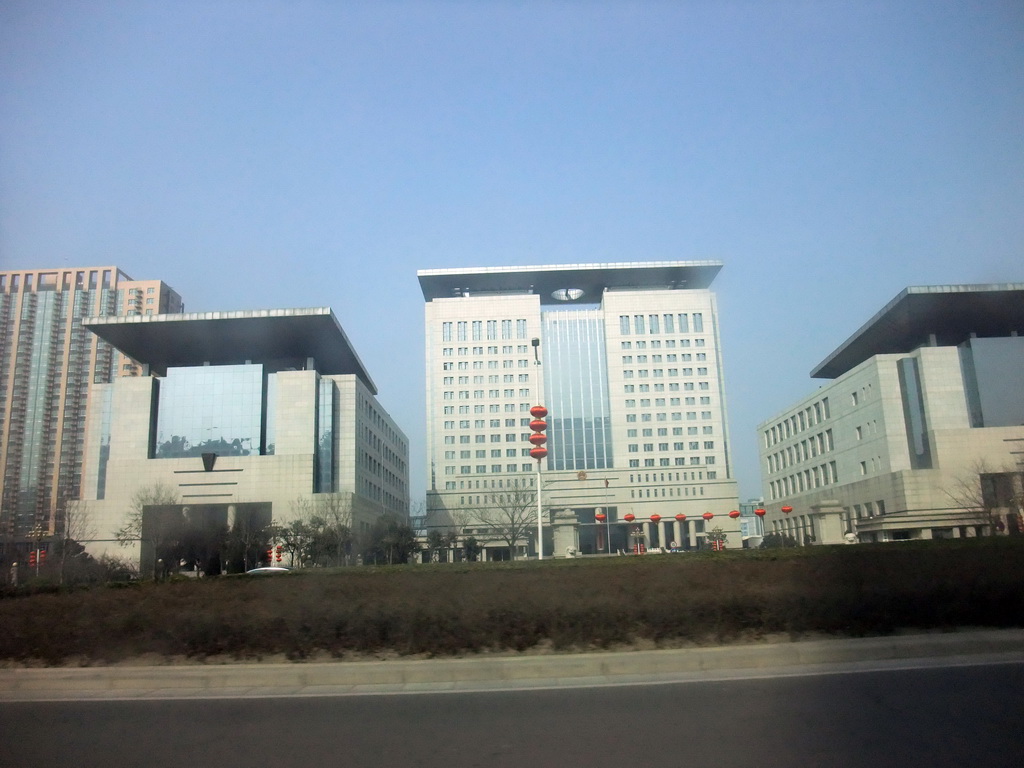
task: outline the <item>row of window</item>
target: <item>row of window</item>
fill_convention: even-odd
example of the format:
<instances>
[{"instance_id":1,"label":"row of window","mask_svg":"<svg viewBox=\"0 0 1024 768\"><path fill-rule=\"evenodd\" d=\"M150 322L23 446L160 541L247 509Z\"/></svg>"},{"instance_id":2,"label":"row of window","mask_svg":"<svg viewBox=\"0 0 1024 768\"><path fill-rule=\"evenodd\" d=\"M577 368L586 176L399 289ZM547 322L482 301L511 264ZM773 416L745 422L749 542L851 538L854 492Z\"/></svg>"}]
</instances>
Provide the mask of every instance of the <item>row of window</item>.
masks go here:
<instances>
[{"instance_id":1,"label":"row of window","mask_svg":"<svg viewBox=\"0 0 1024 768\"><path fill-rule=\"evenodd\" d=\"M704 329L702 311L692 313L681 313L619 315L620 334L625 335L631 335L658 334L687 333L691 332L702 333Z\"/></svg>"},{"instance_id":2,"label":"row of window","mask_svg":"<svg viewBox=\"0 0 1024 768\"><path fill-rule=\"evenodd\" d=\"M668 421L670 415L672 421L679 421L683 420L685 412L685 419L689 421L698 419L698 411L676 411L674 412L661 412L654 414L655 420L659 422L663 422ZM705 420L711 420L713 416L711 411L699 411L700 419ZM627 414L626 419L627 423L636 423L636 414ZM626 408L636 408L636 400L626 400ZM645 422L650 422L652 414L646 413L641 415L641 420ZM649 407L651 401L641 399L641 407ZM656 405L664 406L663 402Z\"/></svg>"},{"instance_id":3,"label":"row of window","mask_svg":"<svg viewBox=\"0 0 1024 768\"><path fill-rule=\"evenodd\" d=\"M690 486L685 486L680 488L673 487L665 488L650 488L630 489L630 498L673 498L696 497L705 495L705 490L703 486L692 487ZM667 524L676 522L673 518L661 521Z\"/></svg>"},{"instance_id":4,"label":"row of window","mask_svg":"<svg viewBox=\"0 0 1024 768\"><path fill-rule=\"evenodd\" d=\"M462 450L458 452L458 459L472 459L470 458L483 459L488 458L488 450L484 449L479 449L474 451L468 450ZM525 448L519 449L509 448L504 450L504 454L505 458L515 458L519 456L529 456L529 449ZM503 453L502 449L490 449L489 454L490 458L502 458ZM443 453L446 460L456 460L456 451L452 450L448 450Z\"/></svg>"},{"instance_id":5,"label":"row of window","mask_svg":"<svg viewBox=\"0 0 1024 768\"><path fill-rule=\"evenodd\" d=\"M461 400L476 399L493 399L501 397L508 399L519 397L530 397L530 391L527 387L519 389L517 394L516 390L510 388L502 390L496 389L486 390L486 395L484 390L473 390L471 395L469 390L459 390L456 397L456 391L452 390L445 390L442 394L442 399L451 401L457 399Z\"/></svg>"},{"instance_id":6,"label":"row of window","mask_svg":"<svg viewBox=\"0 0 1024 768\"><path fill-rule=\"evenodd\" d=\"M471 427L472 423L478 420L461 419L457 420L443 420L443 429L448 430L477 428L479 427ZM504 413L516 413L516 408L514 404L505 404L504 409ZM492 405L489 406L491 413L499 413L498 406ZM530 407L527 403L525 408L521 406L518 410L521 412L528 412Z\"/></svg>"},{"instance_id":7,"label":"row of window","mask_svg":"<svg viewBox=\"0 0 1024 768\"><path fill-rule=\"evenodd\" d=\"M652 391L656 393L666 391L666 385L663 383L655 383L653 384L645 383L643 384L627 384L623 385L623 391L627 394L631 394L636 392L645 393ZM710 383L706 381L695 382L668 383L668 392L689 391L694 391L698 389L702 391L710 391Z\"/></svg>"},{"instance_id":8,"label":"row of window","mask_svg":"<svg viewBox=\"0 0 1024 768\"><path fill-rule=\"evenodd\" d=\"M697 353L679 353L623 355L621 357L623 365L633 365L635 360L635 364L645 364L649 361L655 364L665 362L691 361L695 358L698 362L707 360L707 352L699 352Z\"/></svg>"},{"instance_id":9,"label":"row of window","mask_svg":"<svg viewBox=\"0 0 1024 768\"><path fill-rule=\"evenodd\" d=\"M456 467L452 466L445 467L445 475L452 475L459 474L464 475L476 473L477 474L484 474L488 472L495 474L499 473L514 474L520 472L526 473L531 471L535 468L532 463L525 463L521 464L507 464L503 465L499 464L483 465L460 465L456 472ZM446 483L446 489L452 489L447 487L449 483Z\"/></svg>"},{"instance_id":10,"label":"row of window","mask_svg":"<svg viewBox=\"0 0 1024 768\"><path fill-rule=\"evenodd\" d=\"M485 352L485 348L481 346L476 346L472 347L442 347L442 356L447 357L458 356L462 357L471 355L475 356L492 355L498 355L497 347L487 347ZM517 354L523 354L527 352L527 347L523 345L517 349ZM524 367L523 363L529 364L529 359L520 359L518 363L520 367ZM513 367L510 363L511 361L506 360L504 367ZM502 354L511 354L511 352L505 352ZM492 368L498 366L488 365Z\"/></svg>"},{"instance_id":11,"label":"row of window","mask_svg":"<svg viewBox=\"0 0 1024 768\"><path fill-rule=\"evenodd\" d=\"M630 469L645 468L666 468L674 466L679 467L687 466L686 457L677 457L674 459L664 457L659 459L655 459L651 458L642 460L642 465L640 459L628 459L628 465ZM717 470L710 470L706 472L707 480L717 479Z\"/></svg>"},{"instance_id":12,"label":"row of window","mask_svg":"<svg viewBox=\"0 0 1024 768\"><path fill-rule=\"evenodd\" d=\"M487 376L487 383L491 384L504 383L513 383L517 381L520 383L529 383L531 375L524 373L519 374L503 374L505 375L492 374ZM442 386L455 386L456 382L460 385L467 385L471 383L469 376L458 376L457 378L452 376L445 376L442 380ZM483 375L474 375L472 378L472 384L481 384L485 383Z\"/></svg>"},{"instance_id":13,"label":"row of window","mask_svg":"<svg viewBox=\"0 0 1024 768\"><path fill-rule=\"evenodd\" d=\"M838 483L836 461L819 465L776 480L772 480L769 484L771 500L775 500L788 497L795 494Z\"/></svg>"},{"instance_id":14,"label":"row of window","mask_svg":"<svg viewBox=\"0 0 1024 768\"><path fill-rule=\"evenodd\" d=\"M532 418L512 419L491 419L487 420L481 419L477 419L473 421L473 428L478 429L490 428L492 429L505 427L510 428L517 426L528 427ZM454 444L455 440L454 436L444 436L444 440L446 444ZM449 413L450 406L445 408L445 414ZM460 406L460 413L462 408L468 408L468 406Z\"/></svg>"},{"instance_id":15,"label":"row of window","mask_svg":"<svg viewBox=\"0 0 1024 768\"><path fill-rule=\"evenodd\" d=\"M645 428L640 431L640 436L645 437L651 437L655 436L655 430L652 428ZM713 435L713 426L706 425L701 428L701 434L708 435ZM674 436L679 436L683 435L683 427L672 427L670 433ZM668 428L657 428L656 435L660 437L668 436L669 433ZM698 428L694 426L686 427L686 435L698 435ZM637 429L632 428L627 430L627 437L638 437ZM705 442L705 447L713 447L713 442Z\"/></svg>"},{"instance_id":16,"label":"row of window","mask_svg":"<svg viewBox=\"0 0 1024 768\"><path fill-rule=\"evenodd\" d=\"M513 339L513 326L516 339L527 339L527 321L523 319L503 319L499 320L447 321L442 323L442 340L448 342L455 341L505 340Z\"/></svg>"},{"instance_id":17,"label":"row of window","mask_svg":"<svg viewBox=\"0 0 1024 768\"><path fill-rule=\"evenodd\" d=\"M777 444L819 424L831 417L828 396L796 413L782 420L777 424L765 430L763 434L765 447L767 448Z\"/></svg>"},{"instance_id":18,"label":"row of window","mask_svg":"<svg viewBox=\"0 0 1024 768\"><path fill-rule=\"evenodd\" d=\"M711 405L711 400L710 396L687 396L683 398L675 397L671 397L667 399L668 405L673 406L688 405L686 406L703 405ZM666 403L666 398L654 398L655 407L664 407ZM651 400L648 398L640 398L641 407L650 407ZM635 407L636 399L626 399L627 407ZM627 388L626 393L632 393L632 389Z\"/></svg>"},{"instance_id":19,"label":"row of window","mask_svg":"<svg viewBox=\"0 0 1024 768\"><path fill-rule=\"evenodd\" d=\"M620 348L623 350L671 349L677 348L677 343L679 348L688 348L692 346L699 347L706 347L706 339L700 338L695 339L674 339L666 339L662 340L658 339L647 340L625 341L620 341Z\"/></svg>"},{"instance_id":20,"label":"row of window","mask_svg":"<svg viewBox=\"0 0 1024 768\"><path fill-rule=\"evenodd\" d=\"M825 431L809 437L768 456L767 461L769 474L784 471L790 467L800 463L814 459L820 455L834 451L834 444L832 430L828 429Z\"/></svg>"},{"instance_id":21,"label":"row of window","mask_svg":"<svg viewBox=\"0 0 1024 768\"><path fill-rule=\"evenodd\" d=\"M662 378L666 376L666 369L668 378L676 378L680 376L680 370L683 377L690 377L694 375L694 368L690 367L674 368L663 369L659 368L651 369L639 369L635 370L629 369L623 371L623 378L627 379L638 378ZM697 367L695 373L699 376L708 376L708 371L707 367Z\"/></svg>"}]
</instances>

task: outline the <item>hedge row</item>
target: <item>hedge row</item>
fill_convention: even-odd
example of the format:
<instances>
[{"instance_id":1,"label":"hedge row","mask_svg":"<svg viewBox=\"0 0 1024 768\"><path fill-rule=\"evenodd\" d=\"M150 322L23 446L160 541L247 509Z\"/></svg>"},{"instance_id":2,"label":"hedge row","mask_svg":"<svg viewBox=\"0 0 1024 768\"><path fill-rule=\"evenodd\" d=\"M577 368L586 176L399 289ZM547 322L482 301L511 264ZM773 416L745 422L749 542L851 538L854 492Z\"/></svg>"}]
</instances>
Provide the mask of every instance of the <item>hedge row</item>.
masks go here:
<instances>
[{"instance_id":1,"label":"hedge row","mask_svg":"<svg viewBox=\"0 0 1024 768\"><path fill-rule=\"evenodd\" d=\"M664 555L505 564L428 565L310 571L271 577L240 576L29 594L7 594L0 602L0 658L14 663L103 664L146 656L254 660L270 656L296 659L389 653L436 656L493 651L524 651L541 646L562 650L608 648L644 641L660 644L723 642L773 633L867 635L910 629L1024 625L1024 540L1002 539L751 552Z\"/></svg>"}]
</instances>

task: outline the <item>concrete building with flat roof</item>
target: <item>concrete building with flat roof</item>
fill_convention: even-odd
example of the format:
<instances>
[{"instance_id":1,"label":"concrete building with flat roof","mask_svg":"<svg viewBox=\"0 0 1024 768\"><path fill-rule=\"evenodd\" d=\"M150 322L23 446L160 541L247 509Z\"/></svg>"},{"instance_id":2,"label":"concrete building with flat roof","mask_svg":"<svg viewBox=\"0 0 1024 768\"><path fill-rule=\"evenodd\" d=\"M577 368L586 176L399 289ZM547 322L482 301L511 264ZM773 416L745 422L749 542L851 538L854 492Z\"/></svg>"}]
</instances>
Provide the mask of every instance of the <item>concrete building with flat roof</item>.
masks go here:
<instances>
[{"instance_id":1,"label":"concrete building with flat roof","mask_svg":"<svg viewBox=\"0 0 1024 768\"><path fill-rule=\"evenodd\" d=\"M143 375L95 385L91 391L82 497L101 540L109 541L92 549L106 550L138 497L162 489L153 512L198 525L233 528L246 518L262 531L271 523L286 523L308 513L340 512L357 538L384 514L407 520L409 508L408 439L376 399L376 387L330 308L88 318L84 327L140 364ZM159 553L143 531L139 553L145 573Z\"/></svg>"},{"instance_id":2,"label":"concrete building with flat roof","mask_svg":"<svg viewBox=\"0 0 1024 768\"><path fill-rule=\"evenodd\" d=\"M543 404L548 409L547 456L541 460L541 500L546 554L615 552L654 547L696 548L705 542L707 530L720 527L728 536L727 546L740 547L739 524L728 513L738 507L737 487L732 472L716 298L709 286L723 265L716 261L660 261L418 271L425 302L428 472L428 506L425 524L485 543L489 558L536 552L535 494L538 463L530 457L531 405ZM523 523L516 554L500 533L516 520Z\"/></svg>"},{"instance_id":3,"label":"concrete building with flat roof","mask_svg":"<svg viewBox=\"0 0 1024 768\"><path fill-rule=\"evenodd\" d=\"M1024 336L1024 283L907 287L812 371L812 377L830 380L814 393L757 427L768 530L793 536L801 544L970 536L1019 531L1024 467Z\"/></svg>"},{"instance_id":4,"label":"concrete building with flat roof","mask_svg":"<svg viewBox=\"0 0 1024 768\"><path fill-rule=\"evenodd\" d=\"M139 374L139 365L84 329L82 319L94 316L141 316L183 310L181 296L160 280L135 281L116 266L0 271L0 540L14 548L0 554L0 561L10 560L28 539L61 534L66 504L79 496L89 386Z\"/></svg>"}]
</instances>

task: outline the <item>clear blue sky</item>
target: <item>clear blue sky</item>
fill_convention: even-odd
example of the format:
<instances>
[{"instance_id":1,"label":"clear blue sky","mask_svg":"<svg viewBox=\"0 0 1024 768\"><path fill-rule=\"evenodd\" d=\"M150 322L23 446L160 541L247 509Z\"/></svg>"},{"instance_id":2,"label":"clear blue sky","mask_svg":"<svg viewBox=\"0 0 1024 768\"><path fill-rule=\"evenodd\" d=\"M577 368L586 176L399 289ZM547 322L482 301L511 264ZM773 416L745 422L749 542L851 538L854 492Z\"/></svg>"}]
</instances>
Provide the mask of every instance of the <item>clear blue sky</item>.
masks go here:
<instances>
[{"instance_id":1,"label":"clear blue sky","mask_svg":"<svg viewBox=\"0 0 1024 768\"><path fill-rule=\"evenodd\" d=\"M720 259L726 264L717 281L735 473L744 497L760 494L755 426L818 387L808 371L906 285L1024 280L1024 4L1020 0L887 2L686 2L416 2L5 0L0 4L0 266L16 269L115 263L137 279L163 279L182 294L190 311L329 305L333 308L380 388L380 399L411 438L414 499L425 487L423 308L415 271L424 268L675 259Z\"/></svg>"}]
</instances>

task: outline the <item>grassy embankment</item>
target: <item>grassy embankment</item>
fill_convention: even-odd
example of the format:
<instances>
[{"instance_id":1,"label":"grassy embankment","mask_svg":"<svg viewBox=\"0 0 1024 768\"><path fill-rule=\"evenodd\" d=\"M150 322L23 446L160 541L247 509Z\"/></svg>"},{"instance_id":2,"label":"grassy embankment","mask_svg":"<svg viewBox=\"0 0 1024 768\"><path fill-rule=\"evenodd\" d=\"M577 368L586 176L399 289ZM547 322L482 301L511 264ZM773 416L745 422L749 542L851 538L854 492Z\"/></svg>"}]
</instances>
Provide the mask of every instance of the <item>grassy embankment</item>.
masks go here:
<instances>
[{"instance_id":1,"label":"grassy embankment","mask_svg":"<svg viewBox=\"0 0 1024 768\"><path fill-rule=\"evenodd\" d=\"M4 594L0 603L0 663L103 664L140 658L235 659L341 657L383 653L439 655L536 649L583 650L620 647L638 642L659 645L726 642L784 633L794 638L813 633L860 636L907 630L1024 626L1024 539L993 539L761 551L750 551L499 564L428 565L312 571L272 577L245 576Z\"/></svg>"}]
</instances>

